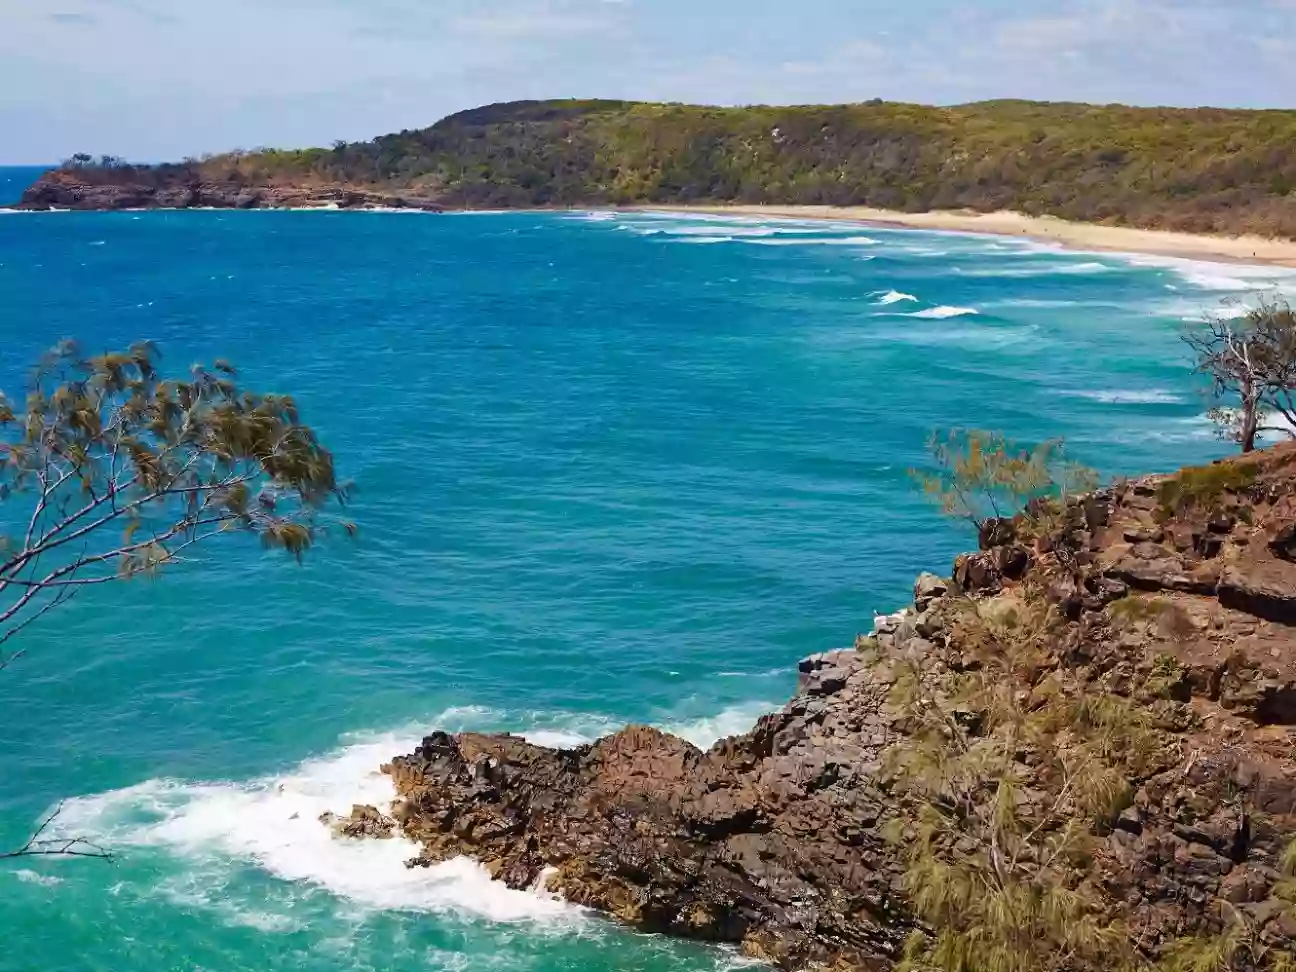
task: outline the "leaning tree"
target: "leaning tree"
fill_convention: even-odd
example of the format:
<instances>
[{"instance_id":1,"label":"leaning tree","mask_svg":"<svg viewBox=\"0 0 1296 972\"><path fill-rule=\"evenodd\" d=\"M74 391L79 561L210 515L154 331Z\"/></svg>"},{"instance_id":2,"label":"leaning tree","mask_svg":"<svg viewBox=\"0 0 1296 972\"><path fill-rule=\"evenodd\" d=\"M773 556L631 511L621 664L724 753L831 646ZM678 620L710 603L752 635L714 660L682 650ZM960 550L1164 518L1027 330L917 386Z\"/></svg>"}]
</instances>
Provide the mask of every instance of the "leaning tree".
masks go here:
<instances>
[{"instance_id":1,"label":"leaning tree","mask_svg":"<svg viewBox=\"0 0 1296 972\"><path fill-rule=\"evenodd\" d=\"M0 670L24 654L13 641L20 632L88 588L148 575L189 559L196 548L229 533L255 534L267 548L281 549L299 560L326 527L320 515L330 501L346 502L348 489L337 479L332 456L300 418L293 398L240 389L234 369L226 362L192 368L186 378L162 378L154 345L141 342L125 352L86 356L67 341L46 356L32 374L22 406L0 395L0 580ZM102 854L80 840L46 840L47 819L26 846L6 856L57 853Z\"/></svg>"},{"instance_id":2,"label":"leaning tree","mask_svg":"<svg viewBox=\"0 0 1296 972\"><path fill-rule=\"evenodd\" d=\"M1258 437L1267 432L1296 436L1296 319L1296 313L1284 300L1264 298L1236 320L1221 316L1209 316L1203 329L1185 334L1184 339L1197 357L1197 370L1210 378L1217 404L1209 413L1221 437L1238 444L1244 453L1254 451Z\"/></svg>"}]
</instances>

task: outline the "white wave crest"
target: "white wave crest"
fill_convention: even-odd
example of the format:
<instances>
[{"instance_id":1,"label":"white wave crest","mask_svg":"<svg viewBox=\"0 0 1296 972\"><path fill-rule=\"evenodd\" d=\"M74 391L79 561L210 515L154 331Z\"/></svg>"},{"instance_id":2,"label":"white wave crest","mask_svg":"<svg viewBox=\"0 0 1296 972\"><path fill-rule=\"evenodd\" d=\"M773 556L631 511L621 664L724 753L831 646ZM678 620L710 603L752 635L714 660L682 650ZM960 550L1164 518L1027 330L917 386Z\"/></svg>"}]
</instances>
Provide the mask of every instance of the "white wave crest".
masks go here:
<instances>
[{"instance_id":1,"label":"white wave crest","mask_svg":"<svg viewBox=\"0 0 1296 972\"><path fill-rule=\"evenodd\" d=\"M874 292L869 296L878 296L877 305L886 306L901 302L911 301L917 301L918 297L905 293L892 290L885 292Z\"/></svg>"},{"instance_id":2,"label":"white wave crest","mask_svg":"<svg viewBox=\"0 0 1296 972\"><path fill-rule=\"evenodd\" d=\"M764 239L779 236L792 236L815 233L813 230L772 226L758 226L726 225L723 231L731 237L746 239ZM703 236L716 235L716 225L705 225L701 226L683 225L685 226L647 227L640 232L657 232L675 236ZM789 244L800 242L792 239Z\"/></svg>"},{"instance_id":3,"label":"white wave crest","mask_svg":"<svg viewBox=\"0 0 1296 972\"><path fill-rule=\"evenodd\" d=\"M377 769L396 753L410 751L417 740L388 735L349 745L331 755L307 761L285 775L241 783L193 783L154 779L131 788L67 802L59 821L60 831L87 835L110 846L160 848L185 859L210 881L225 881L230 865L254 865L284 880L313 885L363 907L392 910L466 913L502 922L529 920L579 920L579 911L549 896L511 890L492 880L482 866L463 858L429 868L406 868L404 862L419 852L409 840L363 841L338 840L317 820L324 811L347 813L353 804L371 804L386 810L395 796L391 781Z\"/></svg>"},{"instance_id":4,"label":"white wave crest","mask_svg":"<svg viewBox=\"0 0 1296 972\"><path fill-rule=\"evenodd\" d=\"M1122 258L1131 265L1172 271L1184 282L1198 289L1219 292L1262 291L1289 288L1296 284L1296 270L1262 265L1231 264L1138 254L1121 254Z\"/></svg>"},{"instance_id":5,"label":"white wave crest","mask_svg":"<svg viewBox=\"0 0 1296 972\"><path fill-rule=\"evenodd\" d=\"M526 721L525 737L539 745L569 749L621 728L622 723L607 716L538 713L510 714L475 705L451 708L427 723L392 733L347 737L339 750L306 761L283 774L242 782L196 782L160 778L103 794L68 800L57 822L57 834L78 835L115 848L154 849L183 860L187 867L180 887L165 882L150 891L213 910L223 921L285 932L296 928L293 917L265 910L263 901L249 907L226 900L225 889L238 869L255 867L286 881L315 888L363 909L462 914L500 922L533 922L560 929L585 923L584 912L539 890L514 891L493 880L482 866L462 857L430 868L406 868L405 861L418 854L418 846L406 839L352 841L335 839L318 818L325 812L347 813L354 804L369 804L388 811L395 796L391 780L378 769L395 755L412 751L426 728L497 730L511 722ZM718 714L661 726L702 748L750 728L773 704L753 702L726 708ZM18 879L47 883L36 874Z\"/></svg>"},{"instance_id":6,"label":"white wave crest","mask_svg":"<svg viewBox=\"0 0 1296 972\"><path fill-rule=\"evenodd\" d=\"M1179 404L1184 401L1183 397L1166 389L1129 390L1125 389L1114 389L1112 390L1090 390L1070 392L1069 395L1107 404Z\"/></svg>"},{"instance_id":7,"label":"white wave crest","mask_svg":"<svg viewBox=\"0 0 1296 972\"><path fill-rule=\"evenodd\" d=\"M949 306L943 305L902 315L906 317L924 319L945 319L976 315L980 312L974 308Z\"/></svg>"},{"instance_id":8,"label":"white wave crest","mask_svg":"<svg viewBox=\"0 0 1296 972\"><path fill-rule=\"evenodd\" d=\"M12 872L14 877L21 882L49 887L53 887L63 883L63 879L56 876L43 874L29 869L19 869Z\"/></svg>"},{"instance_id":9,"label":"white wave crest","mask_svg":"<svg viewBox=\"0 0 1296 972\"><path fill-rule=\"evenodd\" d=\"M1023 266L1002 266L990 268L969 270L957 269L956 272L963 276L979 278L1007 278L1022 279L1063 275L1090 275L1108 272L1112 267L1096 262L1083 263L1040 263Z\"/></svg>"},{"instance_id":10,"label":"white wave crest","mask_svg":"<svg viewBox=\"0 0 1296 972\"><path fill-rule=\"evenodd\" d=\"M750 702L729 707L716 715L690 719L678 723L661 725L663 730L686 740L701 749L707 749L722 739L749 731L764 714L778 710L781 706L765 702Z\"/></svg>"},{"instance_id":11,"label":"white wave crest","mask_svg":"<svg viewBox=\"0 0 1296 972\"><path fill-rule=\"evenodd\" d=\"M835 246L871 246L880 243L877 239L865 236L849 236L845 237L809 238L783 239L751 239L743 241L756 245L773 246L808 246L812 245Z\"/></svg>"}]
</instances>

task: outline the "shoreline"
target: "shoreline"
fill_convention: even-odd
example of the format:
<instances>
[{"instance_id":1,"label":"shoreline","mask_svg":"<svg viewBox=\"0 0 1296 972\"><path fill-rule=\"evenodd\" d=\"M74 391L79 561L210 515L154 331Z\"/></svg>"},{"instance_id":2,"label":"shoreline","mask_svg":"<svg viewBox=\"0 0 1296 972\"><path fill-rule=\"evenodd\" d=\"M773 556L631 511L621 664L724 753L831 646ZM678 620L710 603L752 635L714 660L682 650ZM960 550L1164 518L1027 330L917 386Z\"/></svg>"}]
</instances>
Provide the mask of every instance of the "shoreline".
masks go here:
<instances>
[{"instance_id":1,"label":"shoreline","mask_svg":"<svg viewBox=\"0 0 1296 972\"><path fill-rule=\"evenodd\" d=\"M659 206L624 207L623 211L672 211L720 215L858 222L882 228L959 232L1028 239L1077 251L1133 253L1192 260L1270 266L1296 270L1296 241L1252 236L1232 237L1159 230L1151 230L1073 222L1054 217L1035 217L1009 211L978 213L970 211L938 211L911 213L853 206L840 207L813 205L668 204Z\"/></svg>"},{"instance_id":2,"label":"shoreline","mask_svg":"<svg viewBox=\"0 0 1296 972\"><path fill-rule=\"evenodd\" d=\"M942 210L914 213L855 206L699 203L522 207L484 210L414 206L389 206L369 202L343 206L331 201L323 204L230 206L43 207L0 206L0 213L63 212L231 211L372 212L443 215L486 213L598 211L616 213L654 212L855 223L878 228L960 233L1031 240L1076 252L1131 254L1195 261L1296 270L1296 240L1251 236L1228 236L1114 226L1071 221L1049 216L1030 216L1009 210L984 213L967 210Z\"/></svg>"}]
</instances>

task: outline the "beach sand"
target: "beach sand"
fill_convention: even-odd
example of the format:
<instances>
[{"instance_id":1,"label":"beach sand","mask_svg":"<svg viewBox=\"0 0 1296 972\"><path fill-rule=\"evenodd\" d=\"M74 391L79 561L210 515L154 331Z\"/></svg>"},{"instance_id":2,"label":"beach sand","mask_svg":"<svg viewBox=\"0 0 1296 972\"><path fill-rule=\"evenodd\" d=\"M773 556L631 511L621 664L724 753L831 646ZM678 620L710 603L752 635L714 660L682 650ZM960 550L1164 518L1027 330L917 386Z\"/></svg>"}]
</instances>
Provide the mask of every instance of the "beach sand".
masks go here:
<instances>
[{"instance_id":1,"label":"beach sand","mask_svg":"<svg viewBox=\"0 0 1296 972\"><path fill-rule=\"evenodd\" d=\"M971 232L1028 238L1079 250L1143 253L1199 260L1273 265L1296 268L1296 241L1250 236L1232 237L1117 227L1068 221L1051 217L1034 217L1008 211L981 213L966 210L908 213L860 207L773 205L670 205L658 207L637 207L734 215L856 221L914 229Z\"/></svg>"}]
</instances>

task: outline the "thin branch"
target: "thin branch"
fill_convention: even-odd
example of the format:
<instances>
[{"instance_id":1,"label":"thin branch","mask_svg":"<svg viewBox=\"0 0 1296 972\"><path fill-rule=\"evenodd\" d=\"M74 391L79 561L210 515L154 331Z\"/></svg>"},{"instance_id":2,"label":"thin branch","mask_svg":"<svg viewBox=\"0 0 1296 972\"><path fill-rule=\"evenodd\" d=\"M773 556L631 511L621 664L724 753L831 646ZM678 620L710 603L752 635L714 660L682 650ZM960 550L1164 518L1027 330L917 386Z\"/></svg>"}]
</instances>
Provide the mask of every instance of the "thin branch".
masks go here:
<instances>
[{"instance_id":1,"label":"thin branch","mask_svg":"<svg viewBox=\"0 0 1296 972\"><path fill-rule=\"evenodd\" d=\"M0 614L0 622L6 621L15 616L40 593L43 588L50 586L56 581L84 567L119 558L147 547L160 544L189 528L236 520L237 516L232 513L219 517L202 520L190 524L186 521L177 523L161 534L156 534L150 539L123 546L92 556L83 555L76 560L53 571L40 581L34 584L11 606ZM0 644L4 644L8 639L30 623L35 617L26 620L0 637ZM37 617L47 612L53 603L45 605L38 613Z\"/></svg>"},{"instance_id":2,"label":"thin branch","mask_svg":"<svg viewBox=\"0 0 1296 972\"><path fill-rule=\"evenodd\" d=\"M62 856L95 858L112 860L113 855L99 845L83 837L63 838L44 838L43 836L62 811L65 805L62 801L43 818L36 829L23 846L14 851L0 853L0 860L39 856Z\"/></svg>"},{"instance_id":3,"label":"thin branch","mask_svg":"<svg viewBox=\"0 0 1296 972\"><path fill-rule=\"evenodd\" d=\"M29 558L57 548L81 538L118 518L164 498L197 491L211 494L250 482L255 477L253 473L224 480L214 484L202 484L179 487L175 485L181 473L187 472L200 455L196 452L193 458L170 481L168 487L157 489L122 507L118 508L65 536L52 539L63 529L107 500L108 494L93 502L46 534L41 543L13 559L7 564L0 568L0 576L9 571L13 565L20 564ZM137 483L140 477L136 476L128 482L127 486Z\"/></svg>"}]
</instances>

